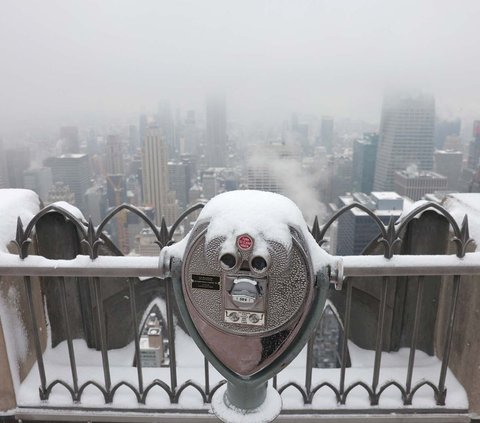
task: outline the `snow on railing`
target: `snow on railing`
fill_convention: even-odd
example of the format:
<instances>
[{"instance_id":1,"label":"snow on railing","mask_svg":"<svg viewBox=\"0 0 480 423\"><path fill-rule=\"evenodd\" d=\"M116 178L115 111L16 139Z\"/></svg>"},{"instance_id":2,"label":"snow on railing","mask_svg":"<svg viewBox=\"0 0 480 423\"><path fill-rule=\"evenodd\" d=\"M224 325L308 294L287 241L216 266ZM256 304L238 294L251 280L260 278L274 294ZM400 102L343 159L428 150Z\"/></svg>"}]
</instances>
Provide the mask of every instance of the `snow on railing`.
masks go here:
<instances>
[{"instance_id":1,"label":"snow on railing","mask_svg":"<svg viewBox=\"0 0 480 423\"><path fill-rule=\"evenodd\" d=\"M392 220L385 226L374 213L359 204L351 204L338 212L321 228L316 218L310 232L320 247L323 243L326 232L342 214L353 208L361 209L374 220L379 230L378 242L384 246L384 256L356 256L332 257L330 268L331 282L338 288L346 291L343 339L341 345L339 369L315 369L313 363L314 336L309 342L305 352L288 368L273 379L273 386L289 401L286 389L293 388L301 394L301 404L293 400L291 408L300 410L304 404L312 404L316 408L334 409L339 405L349 405L346 399L352 399L351 408L362 408L386 404L386 408L396 408L412 404L418 408L464 409L468 406L464 396L454 394L462 391L461 385L447 372L461 275L480 275L480 253L466 253L470 241L467 218L460 227L447 210L435 203L425 203L396 223ZM15 242L18 248L18 256L3 253L0 257L0 275L23 277L27 297L28 311L36 353L38 378L31 373L24 384L25 397L31 397L31 386L39 380L39 406L49 404L53 390L63 387L70 397L72 407L79 403L88 407L87 392L95 387L101 394L104 404L115 406L117 396L126 388L134 395L134 401L126 408L152 406L149 396L158 388L167 393L168 401L158 403L153 408L170 409L179 403L182 392L189 388L198 391L202 404L209 404L215 391L224 383L216 372L210 373L209 363L202 357L203 381L196 370L177 366L175 332L180 335L188 356L198 351L195 347L174 324L173 305L170 278L159 281L165 286L165 297L170 359L167 373L164 368L157 371L142 368L140 357L140 338L134 284L137 277L159 277L158 257L99 256L99 247L104 243L102 232L108 222L124 209L139 216L152 231L160 248L170 245L175 231L184 219L191 213L202 208L203 204L196 205L181 216L170 229L163 221L158 229L141 210L126 204L116 208L95 228L90 220L87 224L67 210L52 205L39 212L25 227L19 218ZM135 376L131 368L126 371L124 362L109 359L116 354L107 348L107 337L103 301L97 301L96 318L100 341L100 350L98 358L102 363L102 382L92 369L93 363L79 365L78 351L83 348L79 340L73 340L64 277L87 277L93 286L96 298L102 298L101 277L128 277L130 309L134 331L133 352L136 363ZM381 365L388 357L382 352L389 281L393 276L419 276L411 344L408 353L401 351L402 359L388 369ZM39 331L39 317L34 306L31 281L32 276L58 276L58 287L66 332L66 343L63 347L68 355L69 376L53 369L53 380L48 373L53 350L42 351ZM423 292L423 278L428 275L453 275L453 290L441 362L416 351ZM395 256L396 247L402 242L401 233L409 222L427 209L435 210L449 222L457 248L456 255L436 256ZM375 351L367 353L348 343L351 326L352 287L348 277L382 276L379 311ZM58 212L74 224L88 253L69 260L53 260L28 254L36 223L49 212ZM318 403L319 392L325 388L330 390L334 398L331 404ZM426 386L433 392L433 402L415 402L415 395L421 396ZM356 403L355 391L362 388L368 396L368 403ZM178 383L178 371L195 375L195 381L188 379L182 384ZM422 365L415 368L419 376L414 385L413 374L416 358L419 354L425 370L422 374ZM374 361L370 380L363 359L367 355ZM392 403L388 393L395 386L402 399ZM347 371L348 347L358 354L352 354L352 367ZM448 403L446 399L446 385L447 375L452 387ZM187 400L185 408L202 409L201 404L192 406ZM437 372L438 382L433 382L432 371ZM79 367L83 372L88 367L88 372L79 375ZM305 371L304 380L298 375ZM399 373L406 383L400 382Z\"/></svg>"}]
</instances>

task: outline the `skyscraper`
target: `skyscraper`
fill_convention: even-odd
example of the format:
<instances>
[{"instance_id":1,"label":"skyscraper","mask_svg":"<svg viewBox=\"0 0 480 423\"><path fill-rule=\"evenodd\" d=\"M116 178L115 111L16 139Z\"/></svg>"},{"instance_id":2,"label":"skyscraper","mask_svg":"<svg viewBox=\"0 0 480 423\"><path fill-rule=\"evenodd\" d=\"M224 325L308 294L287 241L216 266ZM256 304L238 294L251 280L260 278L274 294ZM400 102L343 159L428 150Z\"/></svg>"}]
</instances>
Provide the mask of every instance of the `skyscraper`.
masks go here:
<instances>
[{"instance_id":1,"label":"skyscraper","mask_svg":"<svg viewBox=\"0 0 480 423\"><path fill-rule=\"evenodd\" d=\"M352 189L352 182L353 160L352 155L347 152L344 154L340 154L336 153L328 156L328 161L326 165L326 172L324 181L322 185L321 194L322 201L328 204L329 203L334 202L337 197L351 191Z\"/></svg>"},{"instance_id":2,"label":"skyscraper","mask_svg":"<svg viewBox=\"0 0 480 423\"><path fill-rule=\"evenodd\" d=\"M333 151L334 127L334 121L332 117L328 116L322 116L321 121L321 145L324 146L327 152L330 153Z\"/></svg>"},{"instance_id":3,"label":"skyscraper","mask_svg":"<svg viewBox=\"0 0 480 423\"><path fill-rule=\"evenodd\" d=\"M44 165L52 169L53 182L61 182L69 187L75 196L75 205L84 212L86 212L86 207L84 195L90 186L91 172L89 160L87 154L65 154L60 156L48 158L44 161Z\"/></svg>"},{"instance_id":4,"label":"skyscraper","mask_svg":"<svg viewBox=\"0 0 480 423\"><path fill-rule=\"evenodd\" d=\"M435 136L434 134L435 142L435 146L438 150L444 148L445 140L446 142L447 137L456 136L460 135L461 124L461 120L457 118L452 120L444 119L437 119L435 123Z\"/></svg>"},{"instance_id":5,"label":"skyscraper","mask_svg":"<svg viewBox=\"0 0 480 423\"><path fill-rule=\"evenodd\" d=\"M146 114L141 114L139 118L139 124L138 128L139 136L139 144L140 148L144 149L145 137L147 132L148 122L148 118Z\"/></svg>"},{"instance_id":6,"label":"skyscraper","mask_svg":"<svg viewBox=\"0 0 480 423\"><path fill-rule=\"evenodd\" d=\"M469 145L468 168L476 170L480 164L480 121L476 120L473 124L473 138Z\"/></svg>"},{"instance_id":7,"label":"skyscraper","mask_svg":"<svg viewBox=\"0 0 480 423\"><path fill-rule=\"evenodd\" d=\"M123 148L122 144L118 135L111 134L107 136L107 140L105 150L105 167L106 173L111 175L124 174L124 167Z\"/></svg>"},{"instance_id":8,"label":"skyscraper","mask_svg":"<svg viewBox=\"0 0 480 423\"><path fill-rule=\"evenodd\" d=\"M30 166L30 152L28 148L18 147L13 149L9 149L5 151L5 162L6 168L7 184L8 188L24 188L23 172L27 170Z\"/></svg>"},{"instance_id":9,"label":"skyscraper","mask_svg":"<svg viewBox=\"0 0 480 423\"><path fill-rule=\"evenodd\" d=\"M159 128L157 127L150 127L146 130L143 154L143 195L145 205L155 209L155 221L158 226L161 222L162 215L166 217L167 207L169 182L168 181L168 169L167 165L168 161L168 148Z\"/></svg>"},{"instance_id":10,"label":"skyscraper","mask_svg":"<svg viewBox=\"0 0 480 423\"><path fill-rule=\"evenodd\" d=\"M158 106L157 122L163 136L166 144L168 148L168 153L170 158L176 157L179 152L179 148L176 142L175 130L175 126L171 108L169 101L161 101Z\"/></svg>"},{"instance_id":11,"label":"skyscraper","mask_svg":"<svg viewBox=\"0 0 480 423\"><path fill-rule=\"evenodd\" d=\"M133 125L129 125L128 147L128 150L130 154L134 154L139 146L139 135L138 131L137 126Z\"/></svg>"},{"instance_id":12,"label":"skyscraper","mask_svg":"<svg viewBox=\"0 0 480 423\"><path fill-rule=\"evenodd\" d=\"M47 167L43 167L39 168L33 168L23 171L24 184L24 188L32 190L36 192L39 196L41 200L47 200L49 192L53 184L52 173L51 169Z\"/></svg>"},{"instance_id":13,"label":"skyscraper","mask_svg":"<svg viewBox=\"0 0 480 423\"><path fill-rule=\"evenodd\" d=\"M460 189L460 182L462 171L462 166L463 156L461 151L447 150L436 150L434 157L435 160L434 171L447 177L447 189L455 191Z\"/></svg>"},{"instance_id":14,"label":"skyscraper","mask_svg":"<svg viewBox=\"0 0 480 423\"><path fill-rule=\"evenodd\" d=\"M170 190L175 191L178 202L181 209L185 209L189 202L189 190L191 185L191 181L190 168L187 162L181 161L173 161L168 163L169 181L169 186Z\"/></svg>"},{"instance_id":15,"label":"skyscraper","mask_svg":"<svg viewBox=\"0 0 480 423\"><path fill-rule=\"evenodd\" d=\"M411 164L416 165L419 170L433 170L434 138L435 106L433 96L419 94L415 96L401 95L394 95L386 96L383 103L374 184L374 190L383 191L393 190L395 171L404 169Z\"/></svg>"},{"instance_id":16,"label":"skyscraper","mask_svg":"<svg viewBox=\"0 0 480 423\"><path fill-rule=\"evenodd\" d=\"M78 128L74 126L66 126L60 128L60 134L61 150L62 154L75 154L80 152L80 144L79 137Z\"/></svg>"},{"instance_id":17,"label":"skyscraper","mask_svg":"<svg viewBox=\"0 0 480 423\"><path fill-rule=\"evenodd\" d=\"M99 153L99 147L98 138L96 133L94 129L90 129L88 132L87 139L87 154L88 154L90 158Z\"/></svg>"},{"instance_id":18,"label":"skyscraper","mask_svg":"<svg viewBox=\"0 0 480 423\"><path fill-rule=\"evenodd\" d=\"M463 169L462 176L462 189L469 192L480 192L480 121L473 121L473 138L469 144L468 159L467 166Z\"/></svg>"},{"instance_id":19,"label":"skyscraper","mask_svg":"<svg viewBox=\"0 0 480 423\"><path fill-rule=\"evenodd\" d=\"M180 154L189 154L198 155L198 134L197 132L195 112L194 110L187 111L187 115L183 126L182 141L180 144Z\"/></svg>"},{"instance_id":20,"label":"skyscraper","mask_svg":"<svg viewBox=\"0 0 480 423\"><path fill-rule=\"evenodd\" d=\"M378 133L365 133L362 138L356 140L353 147L352 178L352 188L354 192L361 192L369 194L373 188L378 141Z\"/></svg>"},{"instance_id":21,"label":"skyscraper","mask_svg":"<svg viewBox=\"0 0 480 423\"><path fill-rule=\"evenodd\" d=\"M206 110L206 156L207 165L213 167L225 167L227 155L226 146L227 137L226 130L226 111L225 96L212 96L207 99Z\"/></svg>"}]
</instances>

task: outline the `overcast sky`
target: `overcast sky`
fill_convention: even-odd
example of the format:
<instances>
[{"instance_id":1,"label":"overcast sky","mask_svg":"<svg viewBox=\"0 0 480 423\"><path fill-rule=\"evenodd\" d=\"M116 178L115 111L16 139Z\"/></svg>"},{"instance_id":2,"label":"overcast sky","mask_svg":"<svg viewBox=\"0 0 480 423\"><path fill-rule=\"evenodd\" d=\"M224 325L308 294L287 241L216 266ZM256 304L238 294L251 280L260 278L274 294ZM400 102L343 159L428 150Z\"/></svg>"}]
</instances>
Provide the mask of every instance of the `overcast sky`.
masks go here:
<instances>
[{"instance_id":1,"label":"overcast sky","mask_svg":"<svg viewBox=\"0 0 480 423\"><path fill-rule=\"evenodd\" d=\"M251 120L286 117L292 112L322 114L378 121L383 92L394 88L420 89L434 94L440 114L480 116L480 0L344 0L318 1L300 0L242 1L214 0L131 1L47 0L0 0L0 127L10 125L19 120L39 120L85 113L137 113L143 110L153 110L159 100L169 99L174 107L203 109L205 92L215 89L224 89L227 95L230 119Z\"/></svg>"}]
</instances>

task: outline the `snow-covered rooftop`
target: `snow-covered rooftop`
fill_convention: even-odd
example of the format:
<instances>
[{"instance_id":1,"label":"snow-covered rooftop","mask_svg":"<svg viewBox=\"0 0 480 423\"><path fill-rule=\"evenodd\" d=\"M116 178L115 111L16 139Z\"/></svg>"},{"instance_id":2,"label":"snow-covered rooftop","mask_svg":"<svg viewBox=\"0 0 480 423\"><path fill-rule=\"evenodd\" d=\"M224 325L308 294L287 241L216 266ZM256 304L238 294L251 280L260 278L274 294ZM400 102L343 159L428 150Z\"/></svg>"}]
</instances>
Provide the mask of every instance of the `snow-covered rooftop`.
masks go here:
<instances>
[{"instance_id":1,"label":"snow-covered rooftop","mask_svg":"<svg viewBox=\"0 0 480 423\"><path fill-rule=\"evenodd\" d=\"M358 202L367 207L379 216L399 216L403 213L405 213L405 208L409 207L412 201L407 197L403 197L395 192L372 192L370 196L364 193L355 192L351 195L345 195L339 197L344 206L350 205L354 202ZM356 208L351 209L351 213L356 216L366 216L367 214L363 211Z\"/></svg>"},{"instance_id":2,"label":"snow-covered rooftop","mask_svg":"<svg viewBox=\"0 0 480 423\"><path fill-rule=\"evenodd\" d=\"M63 154L58 157L61 158L71 158L75 159L82 158L86 156L86 154L77 153L75 154Z\"/></svg>"},{"instance_id":3,"label":"snow-covered rooftop","mask_svg":"<svg viewBox=\"0 0 480 423\"><path fill-rule=\"evenodd\" d=\"M402 199L402 197L397 193L393 191L376 191L371 193L372 197L377 199L380 200L395 200Z\"/></svg>"},{"instance_id":4,"label":"snow-covered rooftop","mask_svg":"<svg viewBox=\"0 0 480 423\"><path fill-rule=\"evenodd\" d=\"M476 250L480 251L480 193L453 193L448 195L444 202L444 206L453 216L459 225L461 225L465 215L468 215L470 237L473 238L477 246Z\"/></svg>"}]
</instances>

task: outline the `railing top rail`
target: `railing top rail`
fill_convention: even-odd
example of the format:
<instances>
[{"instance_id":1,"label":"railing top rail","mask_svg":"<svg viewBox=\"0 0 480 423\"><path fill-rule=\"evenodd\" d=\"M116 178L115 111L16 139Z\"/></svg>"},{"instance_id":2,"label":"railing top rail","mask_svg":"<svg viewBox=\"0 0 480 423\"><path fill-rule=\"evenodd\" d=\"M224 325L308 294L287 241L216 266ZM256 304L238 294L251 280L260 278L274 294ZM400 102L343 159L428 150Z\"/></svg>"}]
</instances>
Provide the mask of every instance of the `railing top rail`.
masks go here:
<instances>
[{"instance_id":1,"label":"railing top rail","mask_svg":"<svg viewBox=\"0 0 480 423\"><path fill-rule=\"evenodd\" d=\"M12 254L1 254L0 259L0 275L23 276L66 276L89 277L93 276L102 277L160 277L159 259L155 256L100 256L93 260L88 256L80 255L71 260L53 260L38 256L29 256L24 259ZM480 253L467 253L462 259L454 255L402 255L387 259L382 256L332 256L331 265L332 280L342 275L344 277L385 276L444 275L467 275L480 274Z\"/></svg>"}]
</instances>

